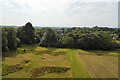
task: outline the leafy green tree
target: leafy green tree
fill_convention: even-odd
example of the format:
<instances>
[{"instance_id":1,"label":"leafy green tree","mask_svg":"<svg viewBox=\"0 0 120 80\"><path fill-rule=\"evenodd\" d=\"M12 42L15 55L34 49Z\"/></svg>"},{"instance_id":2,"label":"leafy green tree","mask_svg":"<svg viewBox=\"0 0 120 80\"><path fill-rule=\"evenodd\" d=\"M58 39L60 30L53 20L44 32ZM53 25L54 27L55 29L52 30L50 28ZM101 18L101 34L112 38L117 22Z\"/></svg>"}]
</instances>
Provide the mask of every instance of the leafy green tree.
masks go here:
<instances>
[{"instance_id":1,"label":"leafy green tree","mask_svg":"<svg viewBox=\"0 0 120 80\"><path fill-rule=\"evenodd\" d=\"M105 32L98 35L101 36L101 41L100 39L101 43L99 45L100 48L99 49L105 50L109 50L115 47L117 43L116 42L116 41L111 38L110 35L109 35Z\"/></svg>"},{"instance_id":2,"label":"leafy green tree","mask_svg":"<svg viewBox=\"0 0 120 80\"><path fill-rule=\"evenodd\" d=\"M41 40L43 36L44 32L45 34L45 29L47 28L43 28L41 29L35 30L35 41L36 43L40 43Z\"/></svg>"},{"instance_id":3,"label":"leafy green tree","mask_svg":"<svg viewBox=\"0 0 120 80\"><path fill-rule=\"evenodd\" d=\"M25 26L23 26L23 33L24 31L23 35L24 33L23 40L24 38L24 43L29 44L31 44L35 42L34 33L34 29L31 23L29 21L28 24L27 22Z\"/></svg>"},{"instance_id":4,"label":"leafy green tree","mask_svg":"<svg viewBox=\"0 0 120 80\"><path fill-rule=\"evenodd\" d=\"M64 48L64 47L62 39L58 39L60 40L57 40L56 47L59 48Z\"/></svg>"},{"instance_id":5,"label":"leafy green tree","mask_svg":"<svg viewBox=\"0 0 120 80\"><path fill-rule=\"evenodd\" d=\"M19 28L18 29L17 35L19 39L20 39L22 44L31 44L35 43L35 39L34 28L30 22L26 23L26 25Z\"/></svg>"},{"instance_id":6,"label":"leafy green tree","mask_svg":"<svg viewBox=\"0 0 120 80\"><path fill-rule=\"evenodd\" d=\"M23 40L23 34L24 36L22 29L22 27L18 27L20 28L17 28L17 36L20 40L20 43L19 41L18 46L20 46L23 42L24 38Z\"/></svg>"},{"instance_id":7,"label":"leafy green tree","mask_svg":"<svg viewBox=\"0 0 120 80\"><path fill-rule=\"evenodd\" d=\"M2 28L2 51L6 51L10 49L7 47L8 42L7 37L7 32L5 28Z\"/></svg>"},{"instance_id":8,"label":"leafy green tree","mask_svg":"<svg viewBox=\"0 0 120 80\"><path fill-rule=\"evenodd\" d=\"M62 40L64 47L73 48L74 46L73 47L74 43L74 39L71 37L65 36L67 37L63 37Z\"/></svg>"},{"instance_id":9,"label":"leafy green tree","mask_svg":"<svg viewBox=\"0 0 120 80\"><path fill-rule=\"evenodd\" d=\"M79 48L84 49L98 49L105 50L109 50L115 47L116 45L115 41L110 37L111 36L107 34L109 33L103 32L96 32L98 33L93 33L87 34L89 33L83 34L81 35L78 41L79 47Z\"/></svg>"},{"instance_id":10,"label":"leafy green tree","mask_svg":"<svg viewBox=\"0 0 120 80\"><path fill-rule=\"evenodd\" d=\"M57 39L55 31L50 28L47 28L45 31L45 32L41 40L39 45L41 46L48 47L55 47L56 45Z\"/></svg>"},{"instance_id":11,"label":"leafy green tree","mask_svg":"<svg viewBox=\"0 0 120 80\"><path fill-rule=\"evenodd\" d=\"M21 41L17 38L16 33L17 33L15 28L11 27L8 27L7 30L7 36L8 44L7 45L10 50L16 50L17 48L17 44Z\"/></svg>"},{"instance_id":12,"label":"leafy green tree","mask_svg":"<svg viewBox=\"0 0 120 80\"><path fill-rule=\"evenodd\" d=\"M91 34L85 33L87 34L83 34L81 35L79 41L78 39L79 48L84 49L91 49L95 47L93 47L94 43L94 38Z\"/></svg>"}]
</instances>

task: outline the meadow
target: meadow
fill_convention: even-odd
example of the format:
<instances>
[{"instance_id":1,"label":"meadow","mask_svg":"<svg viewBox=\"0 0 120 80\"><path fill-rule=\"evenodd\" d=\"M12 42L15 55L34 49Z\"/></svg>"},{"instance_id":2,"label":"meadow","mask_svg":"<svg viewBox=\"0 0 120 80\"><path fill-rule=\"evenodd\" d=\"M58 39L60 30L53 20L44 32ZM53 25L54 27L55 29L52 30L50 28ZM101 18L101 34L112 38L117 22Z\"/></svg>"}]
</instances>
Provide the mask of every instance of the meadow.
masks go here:
<instances>
[{"instance_id":1,"label":"meadow","mask_svg":"<svg viewBox=\"0 0 120 80\"><path fill-rule=\"evenodd\" d=\"M3 69L2 70L2 74L3 78L117 78L118 76L118 59L119 51L110 51L92 50L91 51L78 49L58 48L50 48L40 47L36 45L24 45L22 46L17 48L17 50L13 51L3 52L3 57L2 64Z\"/></svg>"}]
</instances>

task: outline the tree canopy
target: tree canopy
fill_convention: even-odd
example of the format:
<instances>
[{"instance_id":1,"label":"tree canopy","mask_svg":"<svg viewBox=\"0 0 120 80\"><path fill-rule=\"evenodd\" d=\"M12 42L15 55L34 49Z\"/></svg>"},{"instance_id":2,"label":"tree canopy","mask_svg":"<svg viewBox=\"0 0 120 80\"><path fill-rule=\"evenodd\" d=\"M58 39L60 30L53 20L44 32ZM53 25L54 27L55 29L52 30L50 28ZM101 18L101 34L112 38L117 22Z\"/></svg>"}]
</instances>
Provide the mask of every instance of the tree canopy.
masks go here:
<instances>
[{"instance_id":1,"label":"tree canopy","mask_svg":"<svg viewBox=\"0 0 120 80\"><path fill-rule=\"evenodd\" d=\"M34 28L30 22L29 22L25 24L26 25L19 28L18 29L17 35L18 37L21 41L21 43L26 44L31 44L35 43L35 39Z\"/></svg>"},{"instance_id":2,"label":"tree canopy","mask_svg":"<svg viewBox=\"0 0 120 80\"><path fill-rule=\"evenodd\" d=\"M57 39L55 31L50 28L46 28L46 29L40 42L40 46L49 47L54 47L57 41Z\"/></svg>"},{"instance_id":3,"label":"tree canopy","mask_svg":"<svg viewBox=\"0 0 120 80\"><path fill-rule=\"evenodd\" d=\"M110 50L116 48L120 47L119 46L116 42L116 40L119 40L120 35L119 33L120 29L116 29L104 27L100 27L96 26L92 28L86 27L82 28L78 27L66 28L56 28L56 29L45 27L47 28L35 29L34 29L33 25L29 22L23 26L19 27L16 29L12 27L8 27L2 28L2 49L3 51L12 50L16 50L17 48L18 47L24 44L38 44L39 46L46 47L50 47L67 48L75 48L91 50L99 49L100 50Z\"/></svg>"}]
</instances>

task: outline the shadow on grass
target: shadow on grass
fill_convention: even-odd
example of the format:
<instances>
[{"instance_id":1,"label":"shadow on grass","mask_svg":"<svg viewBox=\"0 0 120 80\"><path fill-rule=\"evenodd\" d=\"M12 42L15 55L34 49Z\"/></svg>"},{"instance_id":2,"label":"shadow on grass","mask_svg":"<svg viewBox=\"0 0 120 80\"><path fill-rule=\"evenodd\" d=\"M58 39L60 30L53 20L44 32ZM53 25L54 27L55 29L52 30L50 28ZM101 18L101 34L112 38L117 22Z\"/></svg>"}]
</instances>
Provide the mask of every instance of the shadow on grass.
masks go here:
<instances>
[{"instance_id":1,"label":"shadow on grass","mask_svg":"<svg viewBox=\"0 0 120 80\"><path fill-rule=\"evenodd\" d=\"M26 52L23 50L29 51L29 52L35 49L36 49L37 45L33 44L31 45L21 45L21 46L16 49L18 50L11 50L4 52L2 52L2 59L4 62L5 58L6 57L14 57L18 54L24 54Z\"/></svg>"},{"instance_id":2,"label":"shadow on grass","mask_svg":"<svg viewBox=\"0 0 120 80\"><path fill-rule=\"evenodd\" d=\"M107 55L118 56L120 52L120 49L116 49L116 50L105 51L101 50L84 50L85 52L91 54L95 54L99 56L102 55Z\"/></svg>"},{"instance_id":3,"label":"shadow on grass","mask_svg":"<svg viewBox=\"0 0 120 80\"><path fill-rule=\"evenodd\" d=\"M33 50L37 48L38 46L35 44L29 44L31 45L27 44L26 45L22 45L19 47L17 48L26 49Z\"/></svg>"},{"instance_id":4,"label":"shadow on grass","mask_svg":"<svg viewBox=\"0 0 120 80\"><path fill-rule=\"evenodd\" d=\"M4 62L5 58L6 57L15 57L17 55L16 50L10 50L6 52L2 52L2 59Z\"/></svg>"},{"instance_id":5,"label":"shadow on grass","mask_svg":"<svg viewBox=\"0 0 120 80\"><path fill-rule=\"evenodd\" d=\"M2 53L2 57L15 57L17 55L16 52L18 50L10 50L6 52L4 52Z\"/></svg>"}]
</instances>

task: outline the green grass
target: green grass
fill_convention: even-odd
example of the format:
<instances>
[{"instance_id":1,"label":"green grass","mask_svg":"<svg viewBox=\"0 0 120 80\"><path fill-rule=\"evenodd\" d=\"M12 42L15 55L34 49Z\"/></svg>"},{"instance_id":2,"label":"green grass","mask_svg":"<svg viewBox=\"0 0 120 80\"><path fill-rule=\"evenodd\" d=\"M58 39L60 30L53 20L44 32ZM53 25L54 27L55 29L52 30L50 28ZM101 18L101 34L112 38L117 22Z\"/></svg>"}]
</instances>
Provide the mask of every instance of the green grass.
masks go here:
<instances>
[{"instance_id":1,"label":"green grass","mask_svg":"<svg viewBox=\"0 0 120 80\"><path fill-rule=\"evenodd\" d=\"M48 73L50 74L46 74L42 76L36 77L39 78L68 78L68 75L70 74L64 73ZM53 75L54 75L54 76L53 77Z\"/></svg>"},{"instance_id":2,"label":"green grass","mask_svg":"<svg viewBox=\"0 0 120 80\"><path fill-rule=\"evenodd\" d=\"M82 60L86 67L89 71L90 73L93 77L94 78L117 78L118 76L118 57L112 56L106 56L102 55L104 56L93 55L89 55L79 54L79 58Z\"/></svg>"},{"instance_id":3,"label":"green grass","mask_svg":"<svg viewBox=\"0 0 120 80\"><path fill-rule=\"evenodd\" d=\"M22 63L24 66L22 70L18 70L12 73L10 73L7 75L2 77L13 78L30 78L30 76L28 72L26 70L32 69L36 70L37 68L41 68L47 66L62 67L66 67L64 68L70 67L71 69L66 72L54 73L48 73L38 76L35 77L40 78L107 78L111 78L117 77L117 73L116 75L118 69L117 66L117 58L118 52L116 51L99 51L95 50L93 51L89 51L78 49L66 49L54 48L50 48L40 47L36 45L25 45L20 47L15 51L11 51L2 53L4 54L3 60L3 64L9 65L13 65ZM99 56L95 54L98 54L101 53L105 55ZM25 54L24 50L25 48L26 52ZM35 71L32 73L36 74ZM39 71L36 73L39 74ZM33 67L30 67L31 66Z\"/></svg>"},{"instance_id":4,"label":"green grass","mask_svg":"<svg viewBox=\"0 0 120 80\"><path fill-rule=\"evenodd\" d=\"M29 78L29 76L28 76L26 71L25 70L22 70L18 71L14 73L12 73L6 76L3 77L5 78Z\"/></svg>"},{"instance_id":5,"label":"green grass","mask_svg":"<svg viewBox=\"0 0 120 80\"><path fill-rule=\"evenodd\" d=\"M119 55L119 51L118 50L112 51L106 51L96 50L92 50L90 51L86 51L89 52L91 54L100 54L101 53L108 56L118 56Z\"/></svg>"},{"instance_id":6,"label":"green grass","mask_svg":"<svg viewBox=\"0 0 120 80\"><path fill-rule=\"evenodd\" d=\"M87 69L86 71L84 67L79 60L79 59L77 55L76 50L70 50L70 53L69 54L71 58L72 64L72 69L73 77L76 78L90 78L90 76L87 71Z\"/></svg>"}]
</instances>

